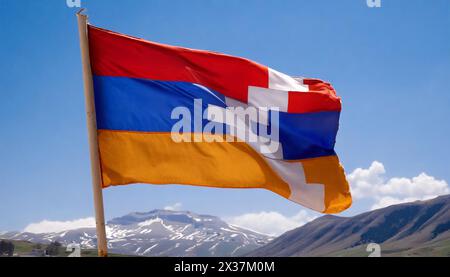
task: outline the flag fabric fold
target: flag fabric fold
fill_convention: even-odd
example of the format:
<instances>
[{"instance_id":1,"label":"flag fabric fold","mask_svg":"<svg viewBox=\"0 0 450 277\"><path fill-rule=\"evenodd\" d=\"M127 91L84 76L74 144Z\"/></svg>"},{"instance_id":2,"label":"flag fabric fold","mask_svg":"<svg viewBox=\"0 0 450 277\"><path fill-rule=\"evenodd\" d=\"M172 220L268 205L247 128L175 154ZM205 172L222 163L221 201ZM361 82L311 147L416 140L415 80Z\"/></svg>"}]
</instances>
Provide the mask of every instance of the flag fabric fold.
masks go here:
<instances>
[{"instance_id":1,"label":"flag fabric fold","mask_svg":"<svg viewBox=\"0 0 450 277\"><path fill-rule=\"evenodd\" d=\"M260 188L267 189L304 206L323 213L337 213L351 206L351 197L344 171L334 150L342 102L330 84L317 79L292 77L247 59L213 52L165 45L113 32L88 25L89 48L94 87L99 152L103 188L134 183L163 184L180 184L227 188ZM276 153L262 153L258 144L249 143L240 137L233 141L228 141L229 133L223 135L205 130L210 122L216 121L225 129L233 124L211 117L209 111L216 110L227 112L230 107L276 107L279 146ZM193 118L193 123L184 135L189 137L189 141L175 142L172 133L177 120L173 115L178 107L184 107ZM195 124L196 110L200 106L207 116ZM260 127L256 127L250 122L248 127L258 136L262 136ZM269 109L266 121L267 126L276 124L270 117L275 112ZM195 142L198 133L203 131L204 140Z\"/></svg>"}]
</instances>

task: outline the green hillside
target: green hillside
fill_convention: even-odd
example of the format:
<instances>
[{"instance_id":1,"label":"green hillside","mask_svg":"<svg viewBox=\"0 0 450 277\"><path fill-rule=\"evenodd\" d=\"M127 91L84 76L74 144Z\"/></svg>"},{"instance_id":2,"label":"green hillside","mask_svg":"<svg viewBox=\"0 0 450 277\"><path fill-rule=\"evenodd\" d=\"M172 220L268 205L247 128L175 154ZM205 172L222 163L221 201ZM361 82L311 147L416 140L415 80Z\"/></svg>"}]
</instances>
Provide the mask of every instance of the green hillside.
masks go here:
<instances>
[{"instance_id":1,"label":"green hillside","mask_svg":"<svg viewBox=\"0 0 450 277\"><path fill-rule=\"evenodd\" d=\"M450 257L450 239L446 239L424 244L419 247L415 247L409 248L399 245L391 244L380 244L381 248L381 256L388 257ZM327 254L326 256L337 257L366 257L370 254L366 250L366 245L356 247L338 251Z\"/></svg>"},{"instance_id":2,"label":"green hillside","mask_svg":"<svg viewBox=\"0 0 450 277\"><path fill-rule=\"evenodd\" d=\"M40 244L27 241L7 240L3 240L5 241L13 243L15 248L13 257L35 257L44 256L44 250L48 248L50 244ZM66 246L57 246L54 253L51 257L67 257L71 253L66 251ZM81 249L81 257L97 257L97 249ZM120 254L110 253L109 256L112 257L132 257L129 255L124 255Z\"/></svg>"}]
</instances>

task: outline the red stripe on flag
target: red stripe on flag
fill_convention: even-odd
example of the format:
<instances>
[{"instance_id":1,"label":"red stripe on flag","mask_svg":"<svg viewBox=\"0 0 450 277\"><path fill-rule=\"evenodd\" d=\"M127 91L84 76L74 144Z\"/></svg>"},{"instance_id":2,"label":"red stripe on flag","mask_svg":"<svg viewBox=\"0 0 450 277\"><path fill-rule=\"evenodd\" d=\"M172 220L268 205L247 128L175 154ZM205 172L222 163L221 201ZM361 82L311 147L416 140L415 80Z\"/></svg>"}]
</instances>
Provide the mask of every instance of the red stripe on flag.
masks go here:
<instances>
[{"instance_id":1,"label":"red stripe on flag","mask_svg":"<svg viewBox=\"0 0 450 277\"><path fill-rule=\"evenodd\" d=\"M147 41L91 26L89 26L89 42L91 63L93 74L101 76L140 78L165 81L182 81L195 83L203 85L227 96L247 103L249 85L268 88L268 71L267 67L246 59L213 52L197 50L166 45Z\"/></svg>"},{"instance_id":2,"label":"red stripe on flag","mask_svg":"<svg viewBox=\"0 0 450 277\"><path fill-rule=\"evenodd\" d=\"M320 111L341 111L341 99L337 96L335 91L331 85L318 79L304 79L303 82L304 84L309 86L308 92L289 92L288 103L288 112L293 113L322 112Z\"/></svg>"},{"instance_id":3,"label":"red stripe on flag","mask_svg":"<svg viewBox=\"0 0 450 277\"><path fill-rule=\"evenodd\" d=\"M309 86L309 91L318 92L326 94L328 94L336 96L336 93L333 87L328 83L318 79L306 78L302 80L304 84Z\"/></svg>"}]
</instances>

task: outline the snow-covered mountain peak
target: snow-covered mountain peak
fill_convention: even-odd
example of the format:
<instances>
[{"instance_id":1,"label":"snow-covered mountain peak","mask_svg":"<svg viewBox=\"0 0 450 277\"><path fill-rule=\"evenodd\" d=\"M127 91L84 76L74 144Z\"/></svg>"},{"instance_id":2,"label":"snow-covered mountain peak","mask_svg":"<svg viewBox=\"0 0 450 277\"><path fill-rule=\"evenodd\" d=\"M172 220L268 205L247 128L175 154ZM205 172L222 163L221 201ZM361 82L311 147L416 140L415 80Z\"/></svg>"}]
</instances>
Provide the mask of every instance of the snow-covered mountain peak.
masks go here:
<instances>
[{"instance_id":1,"label":"snow-covered mountain peak","mask_svg":"<svg viewBox=\"0 0 450 277\"><path fill-rule=\"evenodd\" d=\"M109 248L112 252L126 254L152 256L237 256L242 255L267 243L271 237L235 226L228 224L217 217L208 215L201 215L187 211L154 210L147 212L135 212L109 220L106 227ZM86 248L94 248L96 244L95 228L83 228L63 232L38 234L14 232L4 233L1 237L19 240L27 240L35 242L47 243L56 240L65 244L74 242L79 243Z\"/></svg>"}]
</instances>

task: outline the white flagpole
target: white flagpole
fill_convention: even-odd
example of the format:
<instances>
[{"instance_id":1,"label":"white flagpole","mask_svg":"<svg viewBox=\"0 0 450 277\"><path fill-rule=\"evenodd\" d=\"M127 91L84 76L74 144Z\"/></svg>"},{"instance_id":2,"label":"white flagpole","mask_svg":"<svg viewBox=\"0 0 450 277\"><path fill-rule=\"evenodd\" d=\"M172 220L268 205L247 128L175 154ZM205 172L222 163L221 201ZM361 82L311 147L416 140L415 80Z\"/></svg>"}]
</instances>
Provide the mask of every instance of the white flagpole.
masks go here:
<instances>
[{"instance_id":1,"label":"white flagpole","mask_svg":"<svg viewBox=\"0 0 450 277\"><path fill-rule=\"evenodd\" d=\"M84 85L85 103L87 119L89 145L90 149L91 170L95 212L97 238L98 256L103 257L107 257L107 245L105 225L102 189L101 184L101 175L98 144L97 137L97 129L95 108L93 82L90 63L88 37L87 30L87 15L81 14L84 9L81 9L77 14L80 44L82 61Z\"/></svg>"}]
</instances>

